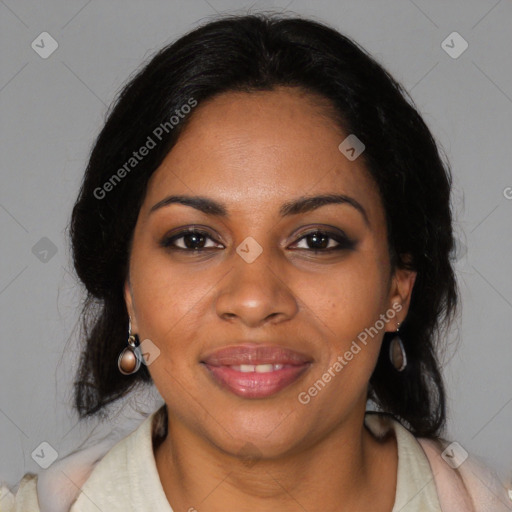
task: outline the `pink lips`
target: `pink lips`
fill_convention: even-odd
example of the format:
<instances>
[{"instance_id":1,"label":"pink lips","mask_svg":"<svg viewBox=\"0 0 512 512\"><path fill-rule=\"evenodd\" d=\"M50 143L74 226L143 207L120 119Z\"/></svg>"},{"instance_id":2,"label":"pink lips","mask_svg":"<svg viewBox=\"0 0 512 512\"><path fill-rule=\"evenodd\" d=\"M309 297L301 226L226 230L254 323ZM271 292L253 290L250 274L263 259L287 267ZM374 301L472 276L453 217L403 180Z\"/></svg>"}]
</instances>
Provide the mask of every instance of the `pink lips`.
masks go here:
<instances>
[{"instance_id":1,"label":"pink lips","mask_svg":"<svg viewBox=\"0 0 512 512\"><path fill-rule=\"evenodd\" d=\"M239 396L247 398L264 398L272 395L283 389L298 379L311 365L312 359L298 352L280 346L270 345L242 344L243 345L230 346L216 351L207 356L201 361L218 384Z\"/></svg>"}]
</instances>

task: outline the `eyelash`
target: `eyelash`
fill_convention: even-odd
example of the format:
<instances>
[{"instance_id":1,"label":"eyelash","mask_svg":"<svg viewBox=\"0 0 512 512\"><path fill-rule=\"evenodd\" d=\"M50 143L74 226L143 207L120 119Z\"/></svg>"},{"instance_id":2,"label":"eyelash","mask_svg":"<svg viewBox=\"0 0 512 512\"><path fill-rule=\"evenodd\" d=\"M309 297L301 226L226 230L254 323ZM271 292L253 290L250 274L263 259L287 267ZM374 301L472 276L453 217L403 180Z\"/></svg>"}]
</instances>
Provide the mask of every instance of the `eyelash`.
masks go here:
<instances>
[{"instance_id":1,"label":"eyelash","mask_svg":"<svg viewBox=\"0 0 512 512\"><path fill-rule=\"evenodd\" d=\"M295 249L316 253L330 253L334 251L346 250L350 250L354 249L356 242L344 235L319 229L314 229L304 234L293 243L297 243L314 234L322 235L337 242L339 246L321 249ZM160 243L162 247L172 251L179 251L196 254L217 248L202 248L192 249L177 247L173 244L175 241L189 234L194 234L203 236L217 243L207 232L199 229L187 229L169 237L164 237Z\"/></svg>"}]
</instances>

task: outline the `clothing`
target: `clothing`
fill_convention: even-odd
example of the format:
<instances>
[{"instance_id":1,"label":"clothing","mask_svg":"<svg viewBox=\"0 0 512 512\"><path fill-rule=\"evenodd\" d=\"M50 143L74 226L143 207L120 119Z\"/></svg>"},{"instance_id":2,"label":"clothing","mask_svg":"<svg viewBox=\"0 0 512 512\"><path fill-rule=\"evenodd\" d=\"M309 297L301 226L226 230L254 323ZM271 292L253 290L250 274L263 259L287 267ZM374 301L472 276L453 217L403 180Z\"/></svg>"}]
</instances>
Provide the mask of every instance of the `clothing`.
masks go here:
<instances>
[{"instance_id":1,"label":"clothing","mask_svg":"<svg viewBox=\"0 0 512 512\"><path fill-rule=\"evenodd\" d=\"M54 464L38 476L29 473L22 478L14 504L13 495L3 488L6 497L0 501L0 512L96 512L100 510L111 512L173 512L161 484L154 457L153 444L165 437L166 409L164 405L158 410L151 414L132 432L114 445L108 440L71 455ZM398 449L398 467L395 503L392 512L512 512L512 502L497 478L489 469L477 465L468 459L460 466L459 471L453 470L440 456L442 448L434 441L414 437L407 429L389 415L368 411L365 416L365 425L378 438L392 432L396 437Z\"/></svg>"}]
</instances>

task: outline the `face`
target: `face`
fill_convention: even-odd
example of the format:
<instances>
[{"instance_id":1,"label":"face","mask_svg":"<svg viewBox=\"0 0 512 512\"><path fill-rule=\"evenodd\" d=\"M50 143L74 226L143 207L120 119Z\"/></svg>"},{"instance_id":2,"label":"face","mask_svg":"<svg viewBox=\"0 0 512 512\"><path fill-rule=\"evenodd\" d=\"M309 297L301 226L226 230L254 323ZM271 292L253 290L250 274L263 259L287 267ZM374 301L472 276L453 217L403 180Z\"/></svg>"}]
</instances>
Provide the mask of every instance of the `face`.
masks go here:
<instances>
[{"instance_id":1,"label":"face","mask_svg":"<svg viewBox=\"0 0 512 512\"><path fill-rule=\"evenodd\" d=\"M365 406L368 383L377 360L384 331L393 331L406 315L415 275L405 271L391 272L386 239L385 215L376 185L366 171L361 158L351 161L337 148L347 136L327 115L320 99L294 89L282 88L272 91L249 93L226 93L198 106L176 145L150 179L135 229L125 296L133 331L155 356L148 368L156 386L168 406L170 424L177 424L228 453L237 453L250 442L262 456L274 456L305 448L350 420ZM202 197L217 203L210 209L164 200L170 196ZM342 195L341 202L303 202L304 197Z\"/></svg>"}]
</instances>

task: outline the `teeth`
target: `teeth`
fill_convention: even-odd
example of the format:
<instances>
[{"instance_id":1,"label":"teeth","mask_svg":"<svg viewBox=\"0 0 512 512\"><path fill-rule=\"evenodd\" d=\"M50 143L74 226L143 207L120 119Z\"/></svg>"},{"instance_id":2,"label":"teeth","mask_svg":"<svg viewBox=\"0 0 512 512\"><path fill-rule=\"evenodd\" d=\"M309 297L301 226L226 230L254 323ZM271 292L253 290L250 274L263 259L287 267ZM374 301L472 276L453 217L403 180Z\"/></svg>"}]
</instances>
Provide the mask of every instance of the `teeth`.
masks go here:
<instances>
[{"instance_id":1,"label":"teeth","mask_svg":"<svg viewBox=\"0 0 512 512\"><path fill-rule=\"evenodd\" d=\"M235 365L231 366L232 369L243 373L255 372L260 373L266 373L282 369L285 366L282 364L265 364L253 365L244 364L236 366Z\"/></svg>"},{"instance_id":2,"label":"teeth","mask_svg":"<svg viewBox=\"0 0 512 512\"><path fill-rule=\"evenodd\" d=\"M261 365L256 365L255 370L258 373L264 373L271 372L275 369L274 368L272 364L263 364Z\"/></svg>"}]
</instances>

